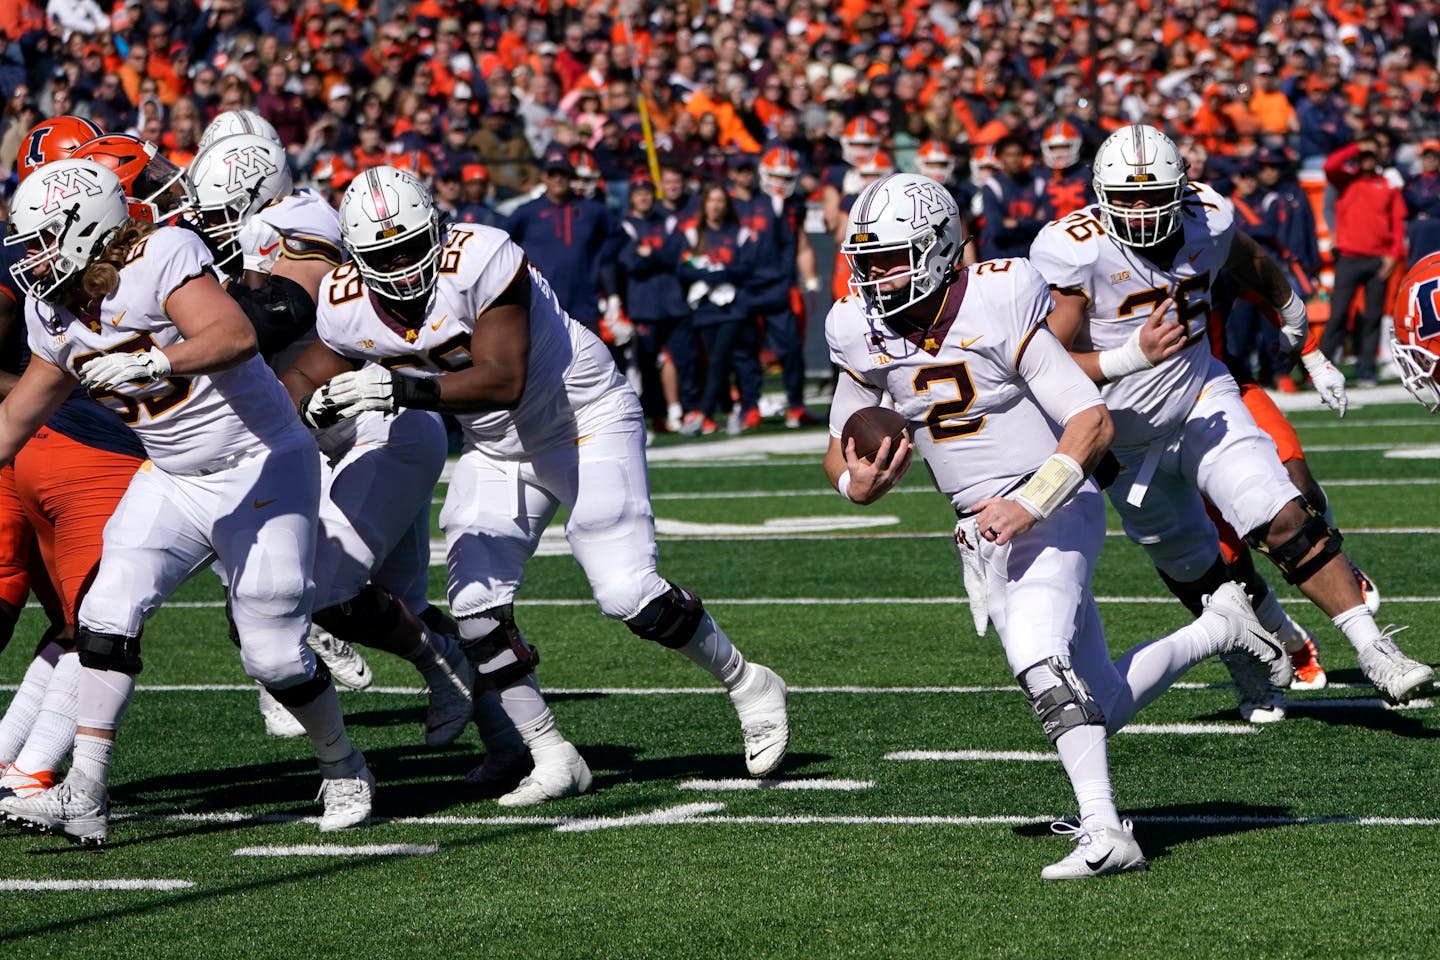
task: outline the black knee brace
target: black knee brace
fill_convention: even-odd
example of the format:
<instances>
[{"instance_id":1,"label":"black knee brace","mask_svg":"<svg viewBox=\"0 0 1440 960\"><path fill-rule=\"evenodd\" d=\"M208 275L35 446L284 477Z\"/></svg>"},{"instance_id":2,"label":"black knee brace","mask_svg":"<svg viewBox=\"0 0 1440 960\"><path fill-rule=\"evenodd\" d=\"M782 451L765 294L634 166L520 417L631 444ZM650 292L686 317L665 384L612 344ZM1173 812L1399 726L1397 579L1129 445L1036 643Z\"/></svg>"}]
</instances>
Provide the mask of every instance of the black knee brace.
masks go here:
<instances>
[{"instance_id":1,"label":"black knee brace","mask_svg":"<svg viewBox=\"0 0 1440 960\"><path fill-rule=\"evenodd\" d=\"M398 600L382 588L368 583L357 595L350 600L315 612L311 618L316 624L347 643L365 645L367 637L387 636L398 626L404 615Z\"/></svg>"},{"instance_id":2,"label":"black knee brace","mask_svg":"<svg viewBox=\"0 0 1440 960\"><path fill-rule=\"evenodd\" d=\"M78 629L76 645L81 665L93 669L114 671L134 676L139 674L143 667L140 655L140 637L94 631L82 625Z\"/></svg>"},{"instance_id":3,"label":"black knee brace","mask_svg":"<svg viewBox=\"0 0 1440 960\"><path fill-rule=\"evenodd\" d=\"M437 606L428 605L420 614L418 619L433 633L453 637L458 636L458 623Z\"/></svg>"},{"instance_id":4,"label":"black knee brace","mask_svg":"<svg viewBox=\"0 0 1440 960\"><path fill-rule=\"evenodd\" d=\"M513 617L513 604L506 604L460 620L458 624L461 649L474 666L482 679L497 689L509 686L532 674L540 661L539 651L525 641ZM513 653L514 661L499 665L490 664L507 650ZM486 620L498 621L496 626L482 633L480 622Z\"/></svg>"},{"instance_id":5,"label":"black knee brace","mask_svg":"<svg viewBox=\"0 0 1440 960\"><path fill-rule=\"evenodd\" d=\"M701 599L688 591L671 583L669 590L646 605L638 614L624 622L635 635L672 649L683 647L692 639L705 614Z\"/></svg>"},{"instance_id":6,"label":"black knee brace","mask_svg":"<svg viewBox=\"0 0 1440 960\"><path fill-rule=\"evenodd\" d=\"M1203 611L1203 597L1213 593L1222 585L1231 579L1230 569L1221 556L1217 556L1213 564L1197 580L1181 582L1173 579L1157 568L1157 572L1169 590L1192 614L1198 617Z\"/></svg>"},{"instance_id":7,"label":"black knee brace","mask_svg":"<svg viewBox=\"0 0 1440 960\"><path fill-rule=\"evenodd\" d=\"M1104 726L1105 722L1103 712L1083 679L1072 668L1067 657L1052 657L1021 672L1017 678L1045 732L1053 742L1070 729L1082 726ZM1059 680L1059 684L1036 696L1031 693L1025 678L1033 670L1048 670Z\"/></svg>"},{"instance_id":8,"label":"black knee brace","mask_svg":"<svg viewBox=\"0 0 1440 960\"><path fill-rule=\"evenodd\" d=\"M1335 556L1341 552L1342 536L1338 530L1330 526L1323 515L1301 496L1292 501L1299 504L1307 516L1294 535L1281 544L1271 547L1265 541L1271 524L1265 524L1245 536L1246 543L1269 558L1280 570L1287 583L1299 585L1311 578ZM1307 560L1306 556L1318 545L1320 550Z\"/></svg>"},{"instance_id":9,"label":"black knee brace","mask_svg":"<svg viewBox=\"0 0 1440 960\"><path fill-rule=\"evenodd\" d=\"M288 707L300 707L312 702L326 691L331 685L331 674L324 661L315 657L315 672L313 677L299 684L284 688L266 687L267 691L281 704Z\"/></svg>"}]
</instances>

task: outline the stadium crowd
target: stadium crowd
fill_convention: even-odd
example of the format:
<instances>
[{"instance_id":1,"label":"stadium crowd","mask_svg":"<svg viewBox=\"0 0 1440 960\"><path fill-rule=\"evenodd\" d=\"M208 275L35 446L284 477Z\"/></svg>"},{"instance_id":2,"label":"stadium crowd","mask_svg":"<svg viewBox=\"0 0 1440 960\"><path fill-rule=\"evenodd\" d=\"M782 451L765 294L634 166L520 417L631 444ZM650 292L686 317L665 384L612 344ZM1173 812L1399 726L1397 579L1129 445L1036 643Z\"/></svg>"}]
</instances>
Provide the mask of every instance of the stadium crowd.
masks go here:
<instances>
[{"instance_id":1,"label":"stadium crowd","mask_svg":"<svg viewBox=\"0 0 1440 960\"><path fill-rule=\"evenodd\" d=\"M1374 381L1385 287L1400 266L1440 247L1440 15L1434 2L1126 2L1068 3L828 0L558 4L534 0L201 0L11 0L0 11L0 182L11 192L21 137L41 119L68 113L153 141L181 168L195 157L198 135L219 111L250 107L270 121L286 145L294 178L335 200L357 172L385 162L423 177L448 220L505 226L554 284L565 308L627 359L657 428L699 433L759 426L762 372L782 372L787 426L810 422L803 398L805 315L847 291L844 268L829 270L848 200L883 172L917 169L945 181L971 219L980 257L1025 254L1041 225L1092 200L1086 160L1106 135L1131 120L1155 124L1183 146L1194 178L1211 182L1236 201L1247 230L1288 267L1318 322L1331 315L1324 343L1337 360L1353 332L1356 384ZM1293 380L1267 365L1272 327L1256 318L1231 326L1231 353L1258 358L1260 382L1295 390ZM657 148L654 168L645 151L647 127Z\"/></svg>"}]
</instances>

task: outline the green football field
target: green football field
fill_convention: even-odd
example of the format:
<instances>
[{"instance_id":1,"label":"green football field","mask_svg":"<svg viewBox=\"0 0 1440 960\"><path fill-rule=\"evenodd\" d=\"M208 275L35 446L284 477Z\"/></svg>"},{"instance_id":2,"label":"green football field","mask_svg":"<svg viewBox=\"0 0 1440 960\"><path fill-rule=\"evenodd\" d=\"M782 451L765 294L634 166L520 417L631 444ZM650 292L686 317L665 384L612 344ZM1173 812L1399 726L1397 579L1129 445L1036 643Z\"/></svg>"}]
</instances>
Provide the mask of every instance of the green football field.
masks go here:
<instances>
[{"instance_id":1,"label":"green football field","mask_svg":"<svg viewBox=\"0 0 1440 960\"><path fill-rule=\"evenodd\" d=\"M268 739L225 629L218 585L208 574L188 584L147 629L140 689L125 719L112 778L111 845L99 852L0 828L0 943L17 956L87 957L637 957L1435 957L1440 936L1435 863L1440 860L1440 711L1427 701L1385 709L1359 675L1353 652L1322 614L1281 586L1295 616L1317 633L1331 688L1292 695L1287 721L1261 728L1240 723L1226 672L1214 661L1199 666L1110 744L1117 800L1152 863L1148 873L1081 883L1043 884L1038 871L1070 850L1048 827L1075 805L1058 762L1009 675L996 637L975 637L947 535L954 517L918 468L901 488L871 508L854 508L829 491L818 463L824 432L769 429L753 439L657 445L652 472L664 575L697 590L748 657L776 668L791 685L791 753L777 781L746 782L737 723L723 694L689 663L600 617L562 539L548 537L531 566L517 615L544 657L540 672L563 731L582 749L596 775L594 793L517 813L469 793L460 778L479 760L474 727L451 749L425 749L417 674L404 662L373 653L374 688L341 694L352 734L380 782L373 827L323 837L315 830L317 775L308 741ZM1399 641L1416 658L1440 663L1440 591L1434 504L1440 479L1440 420L1402 403L1359 408L1342 422L1318 408L1294 415L1314 468L1333 499L1352 556L1375 578L1385 599L1380 621L1411 625ZM1165 592L1137 546L1109 537L1095 583L1113 652L1184 624L1187 615ZM39 619L30 612L0 664L0 683L13 685L21 675ZM444 568L433 568L432 596L443 597Z\"/></svg>"}]
</instances>

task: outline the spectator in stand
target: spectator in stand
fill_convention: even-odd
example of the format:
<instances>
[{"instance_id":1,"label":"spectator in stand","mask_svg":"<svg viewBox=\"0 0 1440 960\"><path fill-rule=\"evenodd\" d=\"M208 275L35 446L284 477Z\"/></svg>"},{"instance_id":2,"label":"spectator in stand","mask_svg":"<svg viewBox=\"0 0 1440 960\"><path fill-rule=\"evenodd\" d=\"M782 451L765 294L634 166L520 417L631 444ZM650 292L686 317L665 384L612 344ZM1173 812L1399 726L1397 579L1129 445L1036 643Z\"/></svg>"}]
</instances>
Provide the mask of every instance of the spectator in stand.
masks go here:
<instances>
[{"instance_id":1,"label":"spectator in stand","mask_svg":"<svg viewBox=\"0 0 1440 960\"><path fill-rule=\"evenodd\" d=\"M470 141L480 160L490 171L492 180L498 192L507 197L527 193L536 183L534 155L513 110L513 105L508 96L501 98L492 98L481 121L482 127Z\"/></svg>"},{"instance_id":2,"label":"spectator in stand","mask_svg":"<svg viewBox=\"0 0 1440 960\"><path fill-rule=\"evenodd\" d=\"M637 176L629 185L629 210L622 222L623 242L618 255L622 272L625 309L636 331L636 362L641 378L641 403L654 430L679 431L684 410L699 410L700 398L695 373L694 329L677 270L683 239L666 214L657 206L655 185L647 176ZM680 401L667 409L660 380L661 355L668 353L677 370L680 390Z\"/></svg>"},{"instance_id":3,"label":"spectator in stand","mask_svg":"<svg viewBox=\"0 0 1440 960\"><path fill-rule=\"evenodd\" d=\"M1407 226L1408 264L1412 265L1423 257L1440 250L1440 140L1430 139L1421 143L1419 149L1420 170L1404 187L1403 196L1409 220Z\"/></svg>"},{"instance_id":4,"label":"spectator in stand","mask_svg":"<svg viewBox=\"0 0 1440 960\"><path fill-rule=\"evenodd\" d=\"M1329 83L1322 76L1312 75L1304 81L1305 96L1296 109L1298 129L1298 148L1302 162L1313 166L1343 146L1351 139L1352 131L1347 122L1345 105Z\"/></svg>"},{"instance_id":5,"label":"spectator in stand","mask_svg":"<svg viewBox=\"0 0 1440 960\"><path fill-rule=\"evenodd\" d=\"M1279 89L1274 68L1269 62L1261 61L1254 66L1253 75L1255 86L1247 105L1248 112L1254 117L1261 134L1279 137L1294 134L1299 131L1299 121L1295 110L1286 94Z\"/></svg>"},{"instance_id":6,"label":"spectator in stand","mask_svg":"<svg viewBox=\"0 0 1440 960\"><path fill-rule=\"evenodd\" d=\"M1047 221L1043 214L1044 200L1044 183L1031 169L1025 143L1017 136L1007 135L995 143L995 155L1000 168L981 191L984 213L979 255L982 260L1011 257L1026 257L1033 239Z\"/></svg>"},{"instance_id":7,"label":"spectator in stand","mask_svg":"<svg viewBox=\"0 0 1440 960\"><path fill-rule=\"evenodd\" d=\"M600 202L575 195L571 184L577 173L570 158L563 150L555 149L547 153L541 165L545 194L519 207L511 218L510 233L532 262L550 282L562 307L578 322L598 332L602 300L617 289L612 277L601 277L612 265L618 242L609 211Z\"/></svg>"},{"instance_id":8,"label":"spectator in stand","mask_svg":"<svg viewBox=\"0 0 1440 960\"><path fill-rule=\"evenodd\" d=\"M700 192L700 214L696 223L682 232L684 241L677 273L685 288L685 299L693 313L693 323L707 356L707 368L698 408L686 412L680 432L689 435L714 433L718 428L714 418L718 410L729 408L730 378L735 351L749 330L752 350L756 348L744 285L753 272L756 249L739 221L724 185L710 182Z\"/></svg>"},{"instance_id":9,"label":"spectator in stand","mask_svg":"<svg viewBox=\"0 0 1440 960\"><path fill-rule=\"evenodd\" d=\"M472 223L508 230L509 220L491 205L491 187L488 169L480 163L468 163L460 169L462 201L456 216L457 222Z\"/></svg>"},{"instance_id":10,"label":"spectator in stand","mask_svg":"<svg viewBox=\"0 0 1440 960\"><path fill-rule=\"evenodd\" d=\"M1376 382L1376 359L1387 280L1397 264L1403 261L1405 206L1401 192L1390 183L1379 168L1379 145L1376 136L1367 134L1327 157L1324 166L1325 175L1336 192L1335 289L1320 349L1329 357L1340 358L1350 311L1356 291L1363 285L1364 303L1354 327L1356 362L1354 382L1359 386L1373 386Z\"/></svg>"}]
</instances>

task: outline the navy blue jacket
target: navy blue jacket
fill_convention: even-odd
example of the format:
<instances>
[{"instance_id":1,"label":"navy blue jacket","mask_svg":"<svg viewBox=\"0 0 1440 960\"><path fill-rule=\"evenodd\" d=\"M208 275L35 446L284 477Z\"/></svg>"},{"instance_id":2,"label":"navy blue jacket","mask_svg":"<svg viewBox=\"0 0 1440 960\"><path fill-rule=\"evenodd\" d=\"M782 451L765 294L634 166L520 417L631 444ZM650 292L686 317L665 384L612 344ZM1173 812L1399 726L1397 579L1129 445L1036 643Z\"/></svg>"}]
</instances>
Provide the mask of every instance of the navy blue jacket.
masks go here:
<instances>
[{"instance_id":1,"label":"navy blue jacket","mask_svg":"<svg viewBox=\"0 0 1440 960\"><path fill-rule=\"evenodd\" d=\"M1015 179L999 171L982 188L984 215L979 256L983 259L991 259L1027 256L1033 240L1045 223L1043 182L1032 173L1026 173ZM1018 222L1015 227L1006 227L1002 221L1011 217Z\"/></svg>"},{"instance_id":2,"label":"navy blue jacket","mask_svg":"<svg viewBox=\"0 0 1440 960\"><path fill-rule=\"evenodd\" d=\"M599 300L610 285L603 277L604 267L612 267L618 239L611 214L604 205L596 201L574 196L558 204L544 195L521 206L510 219L511 237L522 247L530 261L550 283L564 309L576 320L590 327L597 326L600 316Z\"/></svg>"},{"instance_id":3,"label":"navy blue jacket","mask_svg":"<svg viewBox=\"0 0 1440 960\"><path fill-rule=\"evenodd\" d=\"M791 291L797 281L798 235L803 226L805 211L805 199L793 195L786 199L777 213L774 198L761 192L748 201L733 200L737 214L757 248L754 258L754 269L749 283L753 310L766 313L789 308Z\"/></svg>"},{"instance_id":4,"label":"navy blue jacket","mask_svg":"<svg viewBox=\"0 0 1440 960\"><path fill-rule=\"evenodd\" d=\"M1421 258L1440 249L1440 174L1426 175L1422 174L1409 181L1402 192L1408 215L1407 235L1409 264L1413 264Z\"/></svg>"},{"instance_id":5,"label":"navy blue jacket","mask_svg":"<svg viewBox=\"0 0 1440 960\"><path fill-rule=\"evenodd\" d=\"M643 322L685 317L690 313L676 268L682 252L683 239L677 230L668 229L669 216L657 207L647 217L627 216L622 223L625 240L618 257L623 273L624 300L627 313L632 320ZM644 257L637 251L642 244L650 247L652 252Z\"/></svg>"},{"instance_id":6,"label":"navy blue jacket","mask_svg":"<svg viewBox=\"0 0 1440 960\"><path fill-rule=\"evenodd\" d=\"M747 231L738 223L725 225L707 233L704 238L704 250L696 250L698 227L685 231L681 259L676 270L688 297L695 283L704 281L711 288L727 283L736 287L735 299L726 305L715 305L707 295L691 306L696 326L742 321L748 316L751 308L745 285L753 270L758 246L749 239ZM699 265L696 261L703 256L711 262L711 268Z\"/></svg>"}]
</instances>

